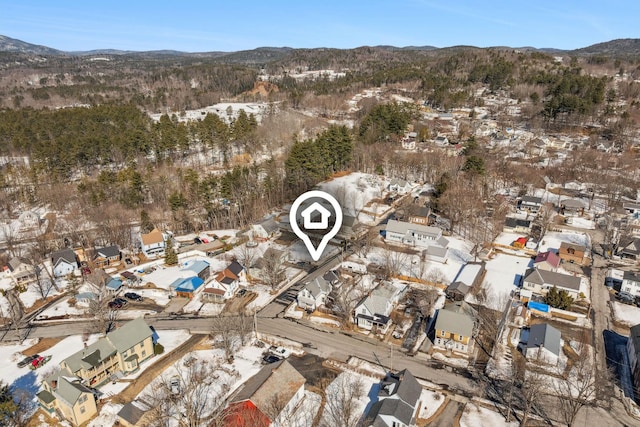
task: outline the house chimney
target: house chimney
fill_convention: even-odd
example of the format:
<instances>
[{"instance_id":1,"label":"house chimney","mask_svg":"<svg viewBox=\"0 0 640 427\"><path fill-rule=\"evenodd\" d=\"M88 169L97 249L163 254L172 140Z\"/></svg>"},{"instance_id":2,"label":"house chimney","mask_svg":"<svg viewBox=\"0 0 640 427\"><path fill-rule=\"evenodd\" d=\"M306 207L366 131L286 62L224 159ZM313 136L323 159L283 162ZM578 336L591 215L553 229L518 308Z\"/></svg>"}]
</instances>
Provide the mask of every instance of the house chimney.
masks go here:
<instances>
[{"instance_id":1,"label":"house chimney","mask_svg":"<svg viewBox=\"0 0 640 427\"><path fill-rule=\"evenodd\" d=\"M86 341L84 341L83 344L84 344L84 348L87 348L88 346Z\"/></svg>"}]
</instances>

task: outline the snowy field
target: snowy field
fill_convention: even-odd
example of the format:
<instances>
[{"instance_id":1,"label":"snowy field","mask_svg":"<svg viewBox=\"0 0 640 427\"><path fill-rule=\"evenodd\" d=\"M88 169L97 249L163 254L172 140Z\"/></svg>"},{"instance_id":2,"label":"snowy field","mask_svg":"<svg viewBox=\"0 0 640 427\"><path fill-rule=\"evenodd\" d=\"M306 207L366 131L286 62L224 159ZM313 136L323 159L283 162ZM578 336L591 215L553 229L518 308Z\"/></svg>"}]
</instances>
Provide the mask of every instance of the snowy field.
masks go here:
<instances>
[{"instance_id":1,"label":"snowy field","mask_svg":"<svg viewBox=\"0 0 640 427\"><path fill-rule=\"evenodd\" d=\"M180 122L199 120L204 119L207 113L215 114L224 121L230 122L237 119L240 110L244 110L247 115L253 114L257 121L260 122L269 104L263 103L218 103L204 108L184 111L184 115L180 112L169 112L169 117L174 113ZM161 116L166 113L155 113L148 115L155 121L159 121Z\"/></svg>"},{"instance_id":2,"label":"snowy field","mask_svg":"<svg viewBox=\"0 0 640 427\"><path fill-rule=\"evenodd\" d=\"M326 407L331 406L340 405L341 396L348 393L344 393L345 390L353 390L355 386L359 386L363 396L358 400L353 408L352 414L353 422L349 425L355 425L356 420L363 416L377 400L377 393L380 387L379 380L353 372L346 371L339 374L327 387L325 391L327 401L331 402L334 404L326 405L322 415L321 422L322 425L336 425L336 418L331 416L331 411Z\"/></svg>"},{"instance_id":3,"label":"snowy field","mask_svg":"<svg viewBox=\"0 0 640 427\"><path fill-rule=\"evenodd\" d=\"M640 323L640 308L633 305L624 304L616 301L612 301L611 304L612 310L616 321L620 323L624 324L628 326L633 326Z\"/></svg>"},{"instance_id":4,"label":"snowy field","mask_svg":"<svg viewBox=\"0 0 640 427\"><path fill-rule=\"evenodd\" d=\"M566 242L572 244L585 246L589 253L591 246L589 236L584 233L563 231L565 232L547 232L540 243L539 252L544 252L550 250L556 251L557 252L562 242Z\"/></svg>"},{"instance_id":5,"label":"snowy field","mask_svg":"<svg viewBox=\"0 0 640 427\"><path fill-rule=\"evenodd\" d=\"M496 310L503 311L505 307L506 300L510 298L512 291L516 289L521 277L524 275L530 260L527 258L499 253L497 256L486 263L486 273L482 288L486 293L485 304L489 308Z\"/></svg>"},{"instance_id":6,"label":"snowy field","mask_svg":"<svg viewBox=\"0 0 640 427\"><path fill-rule=\"evenodd\" d=\"M497 412L471 402L470 402L465 405L465 407L459 423L460 427L485 427L489 426L494 427L505 426L516 427L520 424L516 421L512 421L508 424L505 418L501 414Z\"/></svg>"},{"instance_id":7,"label":"snowy field","mask_svg":"<svg viewBox=\"0 0 640 427\"><path fill-rule=\"evenodd\" d=\"M439 392L426 389L423 389L420 398L422 405L419 413L418 418L423 419L428 419L433 416L445 401L445 396Z\"/></svg>"},{"instance_id":8,"label":"snowy field","mask_svg":"<svg viewBox=\"0 0 640 427\"><path fill-rule=\"evenodd\" d=\"M324 182L318 185L319 189L333 195L341 206L344 214L354 216L364 208L372 199L381 198L386 191L388 183L384 178L374 175L359 173L351 173L351 174Z\"/></svg>"}]
</instances>

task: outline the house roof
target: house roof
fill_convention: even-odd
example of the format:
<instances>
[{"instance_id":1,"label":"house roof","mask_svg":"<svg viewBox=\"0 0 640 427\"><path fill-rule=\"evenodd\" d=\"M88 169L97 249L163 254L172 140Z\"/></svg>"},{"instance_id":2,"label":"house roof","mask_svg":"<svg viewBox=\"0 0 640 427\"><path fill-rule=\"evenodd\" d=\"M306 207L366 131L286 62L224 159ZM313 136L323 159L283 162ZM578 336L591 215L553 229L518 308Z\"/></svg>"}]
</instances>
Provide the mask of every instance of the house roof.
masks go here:
<instances>
[{"instance_id":1,"label":"house roof","mask_svg":"<svg viewBox=\"0 0 640 427\"><path fill-rule=\"evenodd\" d=\"M134 401L128 403L124 405L118 413L118 417L131 424L136 425L144 415L147 411L135 404L138 402Z\"/></svg>"},{"instance_id":2,"label":"house roof","mask_svg":"<svg viewBox=\"0 0 640 427\"><path fill-rule=\"evenodd\" d=\"M121 288L123 284L122 280L121 280L118 278L111 278L111 280L106 284L106 288L110 289L111 290L117 290Z\"/></svg>"},{"instance_id":3,"label":"house roof","mask_svg":"<svg viewBox=\"0 0 640 427\"><path fill-rule=\"evenodd\" d=\"M197 275L198 274L209 267L209 263L207 261L203 260L197 260L192 264L188 267L184 269L187 271L190 271Z\"/></svg>"},{"instance_id":4,"label":"house roof","mask_svg":"<svg viewBox=\"0 0 640 427\"><path fill-rule=\"evenodd\" d=\"M196 276L192 276L194 277L180 278L176 279L173 283L170 284L170 288L174 289L177 292L193 292L199 288L204 282L204 280Z\"/></svg>"},{"instance_id":5,"label":"house roof","mask_svg":"<svg viewBox=\"0 0 640 427\"><path fill-rule=\"evenodd\" d=\"M550 271L533 268L526 271L524 278L525 281L540 285L554 285L559 288L563 288L578 291L580 290L581 281L579 277L569 275Z\"/></svg>"},{"instance_id":6,"label":"house roof","mask_svg":"<svg viewBox=\"0 0 640 427\"><path fill-rule=\"evenodd\" d=\"M561 242L561 244L559 250L562 253L566 252L569 248L573 248L576 252L586 252L586 247L583 245L575 244L567 242Z\"/></svg>"},{"instance_id":7,"label":"house roof","mask_svg":"<svg viewBox=\"0 0 640 427\"><path fill-rule=\"evenodd\" d=\"M137 344L152 336L153 332L142 318L138 318L126 323L113 331L107 334L107 338L115 347L120 352L127 350Z\"/></svg>"},{"instance_id":8,"label":"house roof","mask_svg":"<svg viewBox=\"0 0 640 427\"><path fill-rule=\"evenodd\" d=\"M545 262L558 269L561 260L558 255L554 252L550 251L545 252L541 252L537 254L534 260L534 265L536 264Z\"/></svg>"},{"instance_id":9,"label":"house roof","mask_svg":"<svg viewBox=\"0 0 640 427\"><path fill-rule=\"evenodd\" d=\"M70 377L64 376L62 370L57 379L57 384L54 390L55 394L73 406L83 393L92 393L92 390L80 384L79 380L74 377Z\"/></svg>"},{"instance_id":10,"label":"house roof","mask_svg":"<svg viewBox=\"0 0 640 427\"><path fill-rule=\"evenodd\" d=\"M109 258L116 257L120 255L120 249L118 245L112 245L107 247L97 248L96 251L96 257L101 256L99 257Z\"/></svg>"},{"instance_id":11,"label":"house roof","mask_svg":"<svg viewBox=\"0 0 640 427\"><path fill-rule=\"evenodd\" d=\"M411 425L411 422L415 409L399 399L382 399L374 403L371 407L367 416L368 419L373 420L372 427L388 427L388 425L384 418L392 417L400 421L404 425Z\"/></svg>"},{"instance_id":12,"label":"house roof","mask_svg":"<svg viewBox=\"0 0 640 427\"><path fill-rule=\"evenodd\" d=\"M225 293L225 291L221 289L217 288L210 287L206 288L201 292L215 295L224 295Z\"/></svg>"},{"instance_id":13,"label":"house roof","mask_svg":"<svg viewBox=\"0 0 640 427\"><path fill-rule=\"evenodd\" d=\"M304 377L286 360L283 360L264 366L260 371L248 380L231 400L233 402L251 401L262 413L266 414L270 413L269 409L272 408L275 398L281 404L287 404L298 390L306 381Z\"/></svg>"},{"instance_id":14,"label":"house roof","mask_svg":"<svg viewBox=\"0 0 640 427\"><path fill-rule=\"evenodd\" d=\"M423 218L427 218L430 212L429 208L425 206L416 206L418 207L410 208L410 216L415 217ZM414 206L416 205L412 205L410 206Z\"/></svg>"},{"instance_id":15,"label":"house roof","mask_svg":"<svg viewBox=\"0 0 640 427\"><path fill-rule=\"evenodd\" d=\"M618 253L627 253L633 255L640 255L640 239L635 237L621 237L619 247Z\"/></svg>"},{"instance_id":16,"label":"house roof","mask_svg":"<svg viewBox=\"0 0 640 427\"><path fill-rule=\"evenodd\" d=\"M392 186L405 187L408 183L407 181L400 179L395 178L391 180L389 185Z\"/></svg>"},{"instance_id":17,"label":"house roof","mask_svg":"<svg viewBox=\"0 0 640 427\"><path fill-rule=\"evenodd\" d=\"M431 226L427 226L419 224L398 221L396 220L389 220L386 227L387 233L389 231L401 234L408 234L406 233L411 232L433 236L434 239L441 237L442 232L440 228Z\"/></svg>"},{"instance_id":18,"label":"house roof","mask_svg":"<svg viewBox=\"0 0 640 427\"><path fill-rule=\"evenodd\" d=\"M528 339L526 345L526 349L543 347L550 351L557 356L560 356L561 332L549 324L537 324L530 327Z\"/></svg>"},{"instance_id":19,"label":"house roof","mask_svg":"<svg viewBox=\"0 0 640 427\"><path fill-rule=\"evenodd\" d=\"M448 254L448 248L437 245L430 245L429 247L425 249L424 254L432 256L442 258L446 258Z\"/></svg>"},{"instance_id":20,"label":"house roof","mask_svg":"<svg viewBox=\"0 0 640 427\"><path fill-rule=\"evenodd\" d=\"M577 199L567 199L561 201L561 205L565 205L565 208L574 209L580 209L585 207L585 203L581 200Z\"/></svg>"},{"instance_id":21,"label":"house roof","mask_svg":"<svg viewBox=\"0 0 640 427\"><path fill-rule=\"evenodd\" d=\"M8 264L10 271L14 272L15 270L19 269L21 265L25 265L31 267L33 267L31 263L25 259L20 257L14 257L10 260L9 260Z\"/></svg>"},{"instance_id":22,"label":"house roof","mask_svg":"<svg viewBox=\"0 0 640 427\"><path fill-rule=\"evenodd\" d=\"M52 253L51 258L52 258L52 262L55 267L59 262L64 261L70 264L77 264L76 255L72 249L66 248Z\"/></svg>"},{"instance_id":23,"label":"house roof","mask_svg":"<svg viewBox=\"0 0 640 427\"><path fill-rule=\"evenodd\" d=\"M361 300L358 306L364 305L372 315L376 315L389 316L391 307L390 300L395 296L404 291L395 286L390 282L382 282L367 296Z\"/></svg>"},{"instance_id":24,"label":"house roof","mask_svg":"<svg viewBox=\"0 0 640 427\"><path fill-rule=\"evenodd\" d=\"M327 294L331 291L331 284L322 277L317 277L306 284L305 287L311 294L315 298L322 293Z\"/></svg>"},{"instance_id":25,"label":"house roof","mask_svg":"<svg viewBox=\"0 0 640 427\"><path fill-rule=\"evenodd\" d=\"M275 232L279 229L279 225L273 218L269 218L265 220L258 223L265 231L266 233L270 234Z\"/></svg>"},{"instance_id":26,"label":"house roof","mask_svg":"<svg viewBox=\"0 0 640 427\"><path fill-rule=\"evenodd\" d=\"M462 295L466 295L469 291L471 287L459 281L456 281L448 286L446 290L447 293L458 293Z\"/></svg>"},{"instance_id":27,"label":"house roof","mask_svg":"<svg viewBox=\"0 0 640 427\"><path fill-rule=\"evenodd\" d=\"M631 271L624 271L623 274L623 280L625 280L633 282L640 283L640 273Z\"/></svg>"},{"instance_id":28,"label":"house roof","mask_svg":"<svg viewBox=\"0 0 640 427\"><path fill-rule=\"evenodd\" d=\"M529 220L518 218L512 217L509 217L505 218L505 226L513 228L516 227L522 227L529 228L531 225L531 221Z\"/></svg>"},{"instance_id":29,"label":"house roof","mask_svg":"<svg viewBox=\"0 0 640 427\"><path fill-rule=\"evenodd\" d=\"M234 261L225 269L232 273L237 277L238 277L240 273L244 270L244 268L241 264L236 261Z\"/></svg>"},{"instance_id":30,"label":"house roof","mask_svg":"<svg viewBox=\"0 0 640 427\"><path fill-rule=\"evenodd\" d=\"M475 311L466 302L459 302L452 304L450 304L444 308L439 310L435 326L436 330L441 330L458 335L467 337L471 337L473 333L475 316Z\"/></svg>"},{"instance_id":31,"label":"house roof","mask_svg":"<svg viewBox=\"0 0 640 427\"><path fill-rule=\"evenodd\" d=\"M246 400L241 402L234 402L229 405L225 413L224 423L225 427L267 427L272 423L268 416L258 409L251 401Z\"/></svg>"},{"instance_id":32,"label":"house roof","mask_svg":"<svg viewBox=\"0 0 640 427\"><path fill-rule=\"evenodd\" d=\"M481 263L466 263L461 269L455 279L456 282L461 282L470 287L474 284L477 278L482 272L484 268Z\"/></svg>"},{"instance_id":33,"label":"house roof","mask_svg":"<svg viewBox=\"0 0 640 427\"><path fill-rule=\"evenodd\" d=\"M542 203L542 198L533 196L525 195L526 196L522 196L522 202L528 204L538 204L538 205Z\"/></svg>"},{"instance_id":34,"label":"house roof","mask_svg":"<svg viewBox=\"0 0 640 427\"><path fill-rule=\"evenodd\" d=\"M395 396L415 408L418 400L419 400L422 388L410 371L406 369L395 373L388 372L382 382L378 397L383 398Z\"/></svg>"},{"instance_id":35,"label":"house roof","mask_svg":"<svg viewBox=\"0 0 640 427\"><path fill-rule=\"evenodd\" d=\"M75 373L84 368L87 370L94 367L102 360L104 360L116 353L116 349L108 339L102 338L97 340L97 341L64 359L63 362L68 366L71 373ZM95 362L97 358L99 362Z\"/></svg>"},{"instance_id":36,"label":"house roof","mask_svg":"<svg viewBox=\"0 0 640 427\"><path fill-rule=\"evenodd\" d=\"M153 244L162 243L164 242L164 237L162 233L159 229L155 228L152 231L146 234L142 234L141 237L142 244L146 246Z\"/></svg>"},{"instance_id":37,"label":"house roof","mask_svg":"<svg viewBox=\"0 0 640 427\"><path fill-rule=\"evenodd\" d=\"M96 293L92 292L83 292L78 294L77 294L75 298L79 301L82 300L95 300L98 296Z\"/></svg>"}]
</instances>

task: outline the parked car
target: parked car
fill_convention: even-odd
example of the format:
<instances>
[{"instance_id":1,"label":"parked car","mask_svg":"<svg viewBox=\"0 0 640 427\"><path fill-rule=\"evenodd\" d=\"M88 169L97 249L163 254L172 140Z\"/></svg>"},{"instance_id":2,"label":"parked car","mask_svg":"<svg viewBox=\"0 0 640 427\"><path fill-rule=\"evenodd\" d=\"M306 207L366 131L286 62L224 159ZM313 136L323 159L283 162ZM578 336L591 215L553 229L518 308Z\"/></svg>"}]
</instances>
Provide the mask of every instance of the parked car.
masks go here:
<instances>
[{"instance_id":1,"label":"parked car","mask_svg":"<svg viewBox=\"0 0 640 427\"><path fill-rule=\"evenodd\" d=\"M263 363L267 364L274 363L281 360L281 358L273 354L266 354L262 359Z\"/></svg>"},{"instance_id":2,"label":"parked car","mask_svg":"<svg viewBox=\"0 0 640 427\"><path fill-rule=\"evenodd\" d=\"M241 289L237 292L237 296L240 297L244 296L246 294L247 290L245 289Z\"/></svg>"},{"instance_id":3,"label":"parked car","mask_svg":"<svg viewBox=\"0 0 640 427\"><path fill-rule=\"evenodd\" d=\"M34 370L39 368L48 362L52 358L51 354L46 356L39 356L33 360L31 361L30 370Z\"/></svg>"},{"instance_id":4,"label":"parked car","mask_svg":"<svg viewBox=\"0 0 640 427\"><path fill-rule=\"evenodd\" d=\"M130 300L137 301L142 301L143 299L143 297L136 293L132 292L128 292L124 294L124 297Z\"/></svg>"},{"instance_id":5,"label":"parked car","mask_svg":"<svg viewBox=\"0 0 640 427\"><path fill-rule=\"evenodd\" d=\"M112 301L114 301L124 306L128 304L128 301L125 299L117 297Z\"/></svg>"},{"instance_id":6,"label":"parked car","mask_svg":"<svg viewBox=\"0 0 640 427\"><path fill-rule=\"evenodd\" d=\"M179 377L175 376L170 379L170 389L171 393L175 395L180 393L180 384Z\"/></svg>"},{"instance_id":7,"label":"parked car","mask_svg":"<svg viewBox=\"0 0 640 427\"><path fill-rule=\"evenodd\" d=\"M113 309L119 309L123 308L123 304L117 300L113 300L108 303L108 308Z\"/></svg>"},{"instance_id":8,"label":"parked car","mask_svg":"<svg viewBox=\"0 0 640 427\"><path fill-rule=\"evenodd\" d=\"M278 347L272 350L271 350L273 354L279 356L277 357L286 358L291 355L291 351L282 347Z\"/></svg>"},{"instance_id":9,"label":"parked car","mask_svg":"<svg viewBox=\"0 0 640 427\"><path fill-rule=\"evenodd\" d=\"M620 301L624 303L631 304L634 302L634 298L631 294L624 292L620 292L617 296L617 297Z\"/></svg>"},{"instance_id":10,"label":"parked car","mask_svg":"<svg viewBox=\"0 0 640 427\"><path fill-rule=\"evenodd\" d=\"M28 356L23 359L19 362L18 362L17 366L20 368L24 367L30 364L33 360L34 360L41 356L38 354L33 354L35 355Z\"/></svg>"}]
</instances>

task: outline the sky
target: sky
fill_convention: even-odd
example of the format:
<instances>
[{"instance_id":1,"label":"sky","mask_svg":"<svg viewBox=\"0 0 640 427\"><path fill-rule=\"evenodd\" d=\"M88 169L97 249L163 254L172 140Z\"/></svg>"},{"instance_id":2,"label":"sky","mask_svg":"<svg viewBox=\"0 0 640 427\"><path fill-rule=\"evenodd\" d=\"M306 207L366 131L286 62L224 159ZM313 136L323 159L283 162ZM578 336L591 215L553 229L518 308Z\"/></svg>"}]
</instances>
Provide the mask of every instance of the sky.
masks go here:
<instances>
[{"instance_id":1,"label":"sky","mask_svg":"<svg viewBox=\"0 0 640 427\"><path fill-rule=\"evenodd\" d=\"M263 46L305 48L325 47L334 48L349 48L380 45L445 47L459 45L471 45L481 47L499 46L574 49L618 38L640 38L640 0L539 0L531 1L509 0L461 0L447 1L425 0L299 0L295 1L273 0L186 0L180 1L148 0L82 0L0 0L0 34L27 42L67 51L114 49L142 51L167 49L194 52L247 50Z\"/></svg>"}]
</instances>

